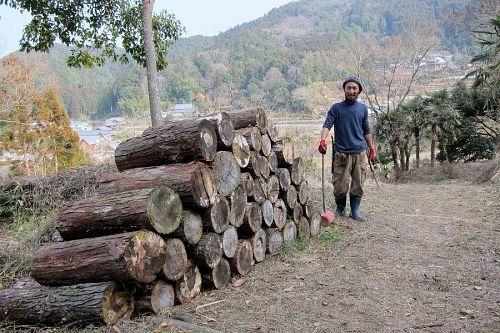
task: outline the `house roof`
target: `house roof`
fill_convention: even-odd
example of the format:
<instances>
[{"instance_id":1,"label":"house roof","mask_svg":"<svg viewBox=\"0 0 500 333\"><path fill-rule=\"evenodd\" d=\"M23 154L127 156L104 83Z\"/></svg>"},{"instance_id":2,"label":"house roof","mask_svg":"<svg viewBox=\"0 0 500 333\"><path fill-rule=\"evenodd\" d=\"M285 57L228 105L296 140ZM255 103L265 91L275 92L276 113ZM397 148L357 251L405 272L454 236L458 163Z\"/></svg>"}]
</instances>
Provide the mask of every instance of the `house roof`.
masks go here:
<instances>
[{"instance_id":1,"label":"house roof","mask_svg":"<svg viewBox=\"0 0 500 333\"><path fill-rule=\"evenodd\" d=\"M77 131L78 136L81 138L91 136L97 136L102 135L102 136L111 134L107 131L97 130L92 130L90 131Z\"/></svg>"},{"instance_id":2,"label":"house roof","mask_svg":"<svg viewBox=\"0 0 500 333\"><path fill-rule=\"evenodd\" d=\"M84 136L86 137L81 137L81 141L83 141L87 144L89 145L93 145L97 144L98 136Z\"/></svg>"},{"instance_id":3,"label":"house roof","mask_svg":"<svg viewBox=\"0 0 500 333\"><path fill-rule=\"evenodd\" d=\"M193 109L193 104L191 103L187 104L176 104L174 108L174 110L184 110Z\"/></svg>"}]
</instances>

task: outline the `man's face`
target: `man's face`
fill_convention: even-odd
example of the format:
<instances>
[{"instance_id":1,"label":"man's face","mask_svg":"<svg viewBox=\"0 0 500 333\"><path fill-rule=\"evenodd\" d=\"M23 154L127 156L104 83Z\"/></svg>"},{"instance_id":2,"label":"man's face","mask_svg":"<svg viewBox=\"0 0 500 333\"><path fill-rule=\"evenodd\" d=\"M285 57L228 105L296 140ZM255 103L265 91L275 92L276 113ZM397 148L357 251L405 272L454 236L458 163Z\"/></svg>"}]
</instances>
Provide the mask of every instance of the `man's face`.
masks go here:
<instances>
[{"instance_id":1,"label":"man's face","mask_svg":"<svg viewBox=\"0 0 500 333\"><path fill-rule=\"evenodd\" d=\"M359 90L359 86L354 82L348 82L345 86L344 90L346 98L350 100L356 100L360 92Z\"/></svg>"}]
</instances>

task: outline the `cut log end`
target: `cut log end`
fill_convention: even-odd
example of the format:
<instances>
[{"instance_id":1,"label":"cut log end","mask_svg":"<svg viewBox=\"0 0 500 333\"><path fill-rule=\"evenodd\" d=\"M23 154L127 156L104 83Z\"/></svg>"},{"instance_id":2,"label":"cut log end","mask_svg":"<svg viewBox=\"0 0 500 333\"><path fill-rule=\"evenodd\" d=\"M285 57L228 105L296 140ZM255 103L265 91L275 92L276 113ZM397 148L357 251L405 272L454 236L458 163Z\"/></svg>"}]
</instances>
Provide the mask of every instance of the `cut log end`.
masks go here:
<instances>
[{"instance_id":1,"label":"cut log end","mask_svg":"<svg viewBox=\"0 0 500 333\"><path fill-rule=\"evenodd\" d=\"M158 235L152 232L144 231L135 232L130 240L124 254L125 261L129 272L132 277L138 281L146 283L152 282L156 278L156 274L161 270L166 258L166 249L164 240Z\"/></svg>"},{"instance_id":2,"label":"cut log end","mask_svg":"<svg viewBox=\"0 0 500 333\"><path fill-rule=\"evenodd\" d=\"M215 157L217 149L217 135L209 121L205 120L200 121L198 125L198 143L200 151L202 156L205 161L213 161Z\"/></svg>"},{"instance_id":3,"label":"cut log end","mask_svg":"<svg viewBox=\"0 0 500 333\"><path fill-rule=\"evenodd\" d=\"M166 255L165 262L163 265L163 272L166 278L172 281L178 280L184 274L188 267L188 259L185 247L183 242L179 239L175 238L165 240L166 251Z\"/></svg>"},{"instance_id":4,"label":"cut log end","mask_svg":"<svg viewBox=\"0 0 500 333\"><path fill-rule=\"evenodd\" d=\"M236 134L232 145L232 150L234 157L235 157L238 164L241 168L244 168L248 166L250 158L250 148L246 139L242 135Z\"/></svg>"},{"instance_id":5,"label":"cut log end","mask_svg":"<svg viewBox=\"0 0 500 333\"><path fill-rule=\"evenodd\" d=\"M204 286L206 286L211 289L222 289L229 284L231 276L231 271L229 262L225 259L221 257L221 260L218 265L217 265L208 273L203 275L203 282Z\"/></svg>"},{"instance_id":6,"label":"cut log end","mask_svg":"<svg viewBox=\"0 0 500 333\"><path fill-rule=\"evenodd\" d=\"M193 199L198 206L205 208L209 207L212 202L213 198L215 194L215 188L214 177L211 169L204 167L196 170L192 176L191 182L193 191L192 192Z\"/></svg>"},{"instance_id":7,"label":"cut log end","mask_svg":"<svg viewBox=\"0 0 500 333\"><path fill-rule=\"evenodd\" d=\"M310 232L312 237L316 237L319 236L321 227L321 217L319 213L314 213L310 219Z\"/></svg>"},{"instance_id":8,"label":"cut log end","mask_svg":"<svg viewBox=\"0 0 500 333\"><path fill-rule=\"evenodd\" d=\"M301 217L301 218L298 224L297 233L298 238L304 240L309 240L309 239L311 235L310 230L310 226L309 222L306 217Z\"/></svg>"},{"instance_id":9,"label":"cut log end","mask_svg":"<svg viewBox=\"0 0 500 333\"><path fill-rule=\"evenodd\" d=\"M252 268L253 258L253 252L251 243L247 240L240 240L238 244L236 252L234 257L229 260L230 266L233 273L239 274L243 276L248 275Z\"/></svg>"},{"instance_id":10,"label":"cut log end","mask_svg":"<svg viewBox=\"0 0 500 333\"><path fill-rule=\"evenodd\" d=\"M175 291L176 298L181 304L185 304L191 302L201 291L202 281L202 277L200 272L197 266L191 263L188 269L181 279L177 280L176 283Z\"/></svg>"},{"instance_id":11,"label":"cut log end","mask_svg":"<svg viewBox=\"0 0 500 333\"><path fill-rule=\"evenodd\" d=\"M284 243L288 243L289 244L294 242L296 238L297 234L297 229L295 224L294 221L290 220L285 224L285 226L283 230L283 239Z\"/></svg>"},{"instance_id":12,"label":"cut log end","mask_svg":"<svg viewBox=\"0 0 500 333\"><path fill-rule=\"evenodd\" d=\"M247 201L247 194L244 188L244 184L240 184L231 195L229 199L230 203L230 220L229 218L230 223L236 227L240 227L243 222Z\"/></svg>"},{"instance_id":13,"label":"cut log end","mask_svg":"<svg viewBox=\"0 0 500 333\"><path fill-rule=\"evenodd\" d=\"M121 291L117 289L116 284L111 284L106 290L103 296L102 305L102 314L104 322L110 325L116 324L119 320L124 319L129 319L134 311L134 302L133 298L129 292L125 291Z\"/></svg>"},{"instance_id":14,"label":"cut log end","mask_svg":"<svg viewBox=\"0 0 500 333\"><path fill-rule=\"evenodd\" d=\"M158 233L163 234L168 234L174 232L179 226L181 221L183 208L181 200L178 194L168 187L162 187L153 190L150 195L147 209L151 224Z\"/></svg>"},{"instance_id":15,"label":"cut log end","mask_svg":"<svg viewBox=\"0 0 500 333\"><path fill-rule=\"evenodd\" d=\"M222 236L222 243L223 251L224 255L228 258L230 258L234 257L236 250L236 249L238 242L238 236L236 228L232 226L229 226L224 232Z\"/></svg>"},{"instance_id":16,"label":"cut log end","mask_svg":"<svg viewBox=\"0 0 500 333\"><path fill-rule=\"evenodd\" d=\"M240 167L236 160L234 156L231 152L223 151L219 151L216 155L213 165L214 172L214 176L217 192L223 196L227 196L231 194L236 188L240 184L241 172Z\"/></svg>"},{"instance_id":17,"label":"cut log end","mask_svg":"<svg viewBox=\"0 0 500 333\"><path fill-rule=\"evenodd\" d=\"M274 255L278 253L283 243L283 238L282 234L279 230L274 228L270 229L272 228L266 230L267 249L267 253L271 254L269 255Z\"/></svg>"},{"instance_id":18,"label":"cut log end","mask_svg":"<svg viewBox=\"0 0 500 333\"><path fill-rule=\"evenodd\" d=\"M175 301L175 291L173 286L169 283L160 279L158 282L156 282L153 288L151 296L151 305L153 310L155 314L161 315L165 315L170 313L173 308Z\"/></svg>"},{"instance_id":19,"label":"cut log end","mask_svg":"<svg viewBox=\"0 0 500 333\"><path fill-rule=\"evenodd\" d=\"M266 247L266 234L263 229L259 229L259 231L251 238L251 242L255 261L257 262L261 262L265 259Z\"/></svg>"}]
</instances>

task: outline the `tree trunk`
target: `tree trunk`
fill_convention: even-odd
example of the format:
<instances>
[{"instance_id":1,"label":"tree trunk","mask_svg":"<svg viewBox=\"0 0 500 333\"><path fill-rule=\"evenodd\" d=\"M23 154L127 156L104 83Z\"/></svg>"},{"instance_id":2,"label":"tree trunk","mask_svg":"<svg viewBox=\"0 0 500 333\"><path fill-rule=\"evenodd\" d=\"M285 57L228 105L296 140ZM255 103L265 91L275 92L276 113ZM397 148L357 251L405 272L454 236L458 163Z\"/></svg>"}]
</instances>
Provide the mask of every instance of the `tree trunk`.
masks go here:
<instances>
[{"instance_id":1,"label":"tree trunk","mask_svg":"<svg viewBox=\"0 0 500 333\"><path fill-rule=\"evenodd\" d=\"M223 151L219 151L216 155L215 159L213 163L213 171L214 175L215 187L218 193L223 196L227 196L231 194L236 188L240 184L241 172L240 167L237 162L234 156L231 152Z\"/></svg>"},{"instance_id":2,"label":"tree trunk","mask_svg":"<svg viewBox=\"0 0 500 333\"><path fill-rule=\"evenodd\" d=\"M133 168L161 165L196 160L212 161L215 157L217 146L217 136L210 122L205 119L197 119L174 122L153 129L138 137L131 138L120 143L115 151L115 160L118 170L122 171Z\"/></svg>"},{"instance_id":3,"label":"tree trunk","mask_svg":"<svg viewBox=\"0 0 500 333\"><path fill-rule=\"evenodd\" d=\"M293 209L293 219L296 224L298 224L302 218L304 214L303 213L302 205L298 202L296 202Z\"/></svg>"},{"instance_id":4,"label":"tree trunk","mask_svg":"<svg viewBox=\"0 0 500 333\"><path fill-rule=\"evenodd\" d=\"M202 282L202 277L198 267L193 263L189 262L187 271L180 279L176 281L175 290L175 294L176 298L181 304L185 304L191 302L196 296L200 294L201 290Z\"/></svg>"},{"instance_id":5,"label":"tree trunk","mask_svg":"<svg viewBox=\"0 0 500 333\"><path fill-rule=\"evenodd\" d=\"M222 233L229 225L229 220L230 208L228 200L222 196L218 196L215 202L209 210L205 212L202 216L202 221L206 230L214 231L217 233Z\"/></svg>"},{"instance_id":6,"label":"tree trunk","mask_svg":"<svg viewBox=\"0 0 500 333\"><path fill-rule=\"evenodd\" d=\"M276 143L277 142L281 139L278 134L278 131L276 126L272 121L268 119L267 122L267 133L272 143Z\"/></svg>"},{"instance_id":7,"label":"tree trunk","mask_svg":"<svg viewBox=\"0 0 500 333\"><path fill-rule=\"evenodd\" d=\"M40 283L48 285L69 285L79 283L109 281L113 280L136 281L148 283L153 281L165 262L166 250L164 241L159 235L148 231L139 231L115 235L45 244L33 254L31 272L32 276Z\"/></svg>"},{"instance_id":8,"label":"tree trunk","mask_svg":"<svg viewBox=\"0 0 500 333\"><path fill-rule=\"evenodd\" d=\"M297 232L297 230L295 222L291 220L287 221L282 232L283 232L283 239L284 243L288 243L289 244L294 242L296 238Z\"/></svg>"},{"instance_id":9,"label":"tree trunk","mask_svg":"<svg viewBox=\"0 0 500 333\"><path fill-rule=\"evenodd\" d=\"M122 172L108 173L101 176L98 180L98 193L102 195L154 187L167 186L172 188L179 196L184 204L190 205L194 205L205 208L209 207L213 201L215 193L214 177L211 169L201 162L193 162L184 164L172 164L161 166L131 169Z\"/></svg>"},{"instance_id":10,"label":"tree trunk","mask_svg":"<svg viewBox=\"0 0 500 333\"><path fill-rule=\"evenodd\" d=\"M235 255L236 249L236 247L238 243L238 238L237 229L233 226L229 226L224 232L222 236L222 243L223 253L227 258L231 258Z\"/></svg>"},{"instance_id":11,"label":"tree trunk","mask_svg":"<svg viewBox=\"0 0 500 333\"><path fill-rule=\"evenodd\" d=\"M294 159L291 169L291 180L294 185L299 185L303 178L303 170L304 168L303 163L303 159L300 157Z\"/></svg>"},{"instance_id":12,"label":"tree trunk","mask_svg":"<svg viewBox=\"0 0 500 333\"><path fill-rule=\"evenodd\" d=\"M268 157L269 168L272 173L276 173L278 169L278 159L276 153L273 151L271 151Z\"/></svg>"},{"instance_id":13,"label":"tree trunk","mask_svg":"<svg viewBox=\"0 0 500 333\"><path fill-rule=\"evenodd\" d=\"M240 181L243 188L246 193L247 197L252 197L254 192L254 180L251 174L247 172L243 172L245 173L241 173L241 177Z\"/></svg>"},{"instance_id":14,"label":"tree trunk","mask_svg":"<svg viewBox=\"0 0 500 333\"><path fill-rule=\"evenodd\" d=\"M203 286L209 289L222 289L228 285L230 281L231 277L231 271L229 263L225 258L221 258L219 264L214 267L211 271L206 273L202 275L203 281Z\"/></svg>"},{"instance_id":15,"label":"tree trunk","mask_svg":"<svg viewBox=\"0 0 500 333\"><path fill-rule=\"evenodd\" d=\"M305 205L309 197L308 184L306 180L303 180L299 183L298 188L298 200L301 204Z\"/></svg>"},{"instance_id":16,"label":"tree trunk","mask_svg":"<svg viewBox=\"0 0 500 333\"><path fill-rule=\"evenodd\" d=\"M407 168L405 161L405 156L404 145L405 144L401 143L398 145L399 153L400 163L401 167L401 171L405 171Z\"/></svg>"},{"instance_id":17,"label":"tree trunk","mask_svg":"<svg viewBox=\"0 0 500 333\"><path fill-rule=\"evenodd\" d=\"M310 218L310 233L312 237L316 237L319 236L321 228L321 217L319 213L314 213Z\"/></svg>"},{"instance_id":18,"label":"tree trunk","mask_svg":"<svg viewBox=\"0 0 500 333\"><path fill-rule=\"evenodd\" d=\"M162 234L168 234L176 230L180 225L182 213L182 204L178 195L171 189L166 186L154 189L145 189L118 193L105 196L88 198L63 207L58 214L57 228L64 240L69 240L93 237L143 229L154 230Z\"/></svg>"},{"instance_id":19,"label":"tree trunk","mask_svg":"<svg viewBox=\"0 0 500 333\"><path fill-rule=\"evenodd\" d=\"M254 258L257 263L261 262L265 259L266 247L266 234L263 229L259 229L250 240L252 245L253 252Z\"/></svg>"},{"instance_id":20,"label":"tree trunk","mask_svg":"<svg viewBox=\"0 0 500 333\"><path fill-rule=\"evenodd\" d=\"M153 312L158 315L166 315L172 312L175 301L175 291L173 286L169 283L163 280L159 280L151 285L140 285L135 295L137 312L141 313L146 312Z\"/></svg>"},{"instance_id":21,"label":"tree trunk","mask_svg":"<svg viewBox=\"0 0 500 333\"><path fill-rule=\"evenodd\" d=\"M262 154L267 157L271 152L272 145L269 137L267 134L263 134L262 137Z\"/></svg>"},{"instance_id":22,"label":"tree trunk","mask_svg":"<svg viewBox=\"0 0 500 333\"><path fill-rule=\"evenodd\" d=\"M436 152L437 134L437 124L432 124L432 131L431 150L431 168L434 169L435 165L436 155L435 150Z\"/></svg>"},{"instance_id":23,"label":"tree trunk","mask_svg":"<svg viewBox=\"0 0 500 333\"><path fill-rule=\"evenodd\" d=\"M232 145L232 151L235 158L238 164L241 168L243 168L247 167L250 159L250 149L248 144L246 140L242 135L236 134Z\"/></svg>"},{"instance_id":24,"label":"tree trunk","mask_svg":"<svg viewBox=\"0 0 500 333\"><path fill-rule=\"evenodd\" d=\"M391 144L391 152L392 160L394 165L395 177L398 178L399 178L401 172L398 160L398 156L397 147L396 143L392 143L394 144Z\"/></svg>"},{"instance_id":25,"label":"tree trunk","mask_svg":"<svg viewBox=\"0 0 500 333\"><path fill-rule=\"evenodd\" d=\"M287 189L291 184L291 176L289 170L286 168L278 168L277 172L277 176L279 180L280 188L282 191L286 191Z\"/></svg>"},{"instance_id":26,"label":"tree trunk","mask_svg":"<svg viewBox=\"0 0 500 333\"><path fill-rule=\"evenodd\" d=\"M244 220L242 225L238 229L238 233L244 236L251 236L257 232L261 228L262 222L262 212L259 204L255 202L249 202L246 207Z\"/></svg>"},{"instance_id":27,"label":"tree trunk","mask_svg":"<svg viewBox=\"0 0 500 333\"><path fill-rule=\"evenodd\" d=\"M267 198L261 206L264 224L268 227L271 227L274 220L274 208L272 202L268 199Z\"/></svg>"},{"instance_id":28,"label":"tree trunk","mask_svg":"<svg viewBox=\"0 0 500 333\"><path fill-rule=\"evenodd\" d=\"M301 217L298 224L297 233L298 238L304 240L309 240L309 239L311 235L310 230L310 226L309 222L305 217Z\"/></svg>"},{"instance_id":29,"label":"tree trunk","mask_svg":"<svg viewBox=\"0 0 500 333\"><path fill-rule=\"evenodd\" d=\"M287 209L284 201L280 198L279 198L274 205L273 218L274 224L272 225L278 229L278 230L282 230L284 227L286 223L287 215Z\"/></svg>"},{"instance_id":30,"label":"tree trunk","mask_svg":"<svg viewBox=\"0 0 500 333\"><path fill-rule=\"evenodd\" d=\"M410 165L410 161L411 151L410 146L408 140L406 140L404 145L405 161L405 171L409 171Z\"/></svg>"},{"instance_id":31,"label":"tree trunk","mask_svg":"<svg viewBox=\"0 0 500 333\"><path fill-rule=\"evenodd\" d=\"M129 293L118 288L116 282L91 283L57 287L42 286L31 279L24 279L23 283L8 289L0 290L0 320L5 323L9 322L30 325L66 325L73 322L86 323L103 322L112 326L122 319L130 319L134 308L134 300Z\"/></svg>"},{"instance_id":32,"label":"tree trunk","mask_svg":"<svg viewBox=\"0 0 500 333\"><path fill-rule=\"evenodd\" d=\"M247 240L239 240L236 251L235 256L232 258L228 259L232 272L243 276L248 275L252 268L253 258L253 252L251 243Z\"/></svg>"},{"instance_id":33,"label":"tree trunk","mask_svg":"<svg viewBox=\"0 0 500 333\"><path fill-rule=\"evenodd\" d=\"M416 151L416 168L419 169L420 165L420 129L418 128L416 128L414 132L415 137Z\"/></svg>"},{"instance_id":34,"label":"tree trunk","mask_svg":"<svg viewBox=\"0 0 500 333\"><path fill-rule=\"evenodd\" d=\"M266 189L266 182L261 178L258 178L254 179L254 185L253 198L255 202L259 204L263 204L264 200L267 198Z\"/></svg>"},{"instance_id":35,"label":"tree trunk","mask_svg":"<svg viewBox=\"0 0 500 333\"><path fill-rule=\"evenodd\" d=\"M189 250L189 253L194 260L197 265L201 268L207 270L216 266L219 262L222 255L222 242L221 238L218 234L212 233L207 233L202 236L200 240L194 247Z\"/></svg>"},{"instance_id":36,"label":"tree trunk","mask_svg":"<svg viewBox=\"0 0 500 333\"><path fill-rule=\"evenodd\" d=\"M247 194L244 189L243 184L240 184L231 194L229 198L230 206L230 212L229 219L230 223L236 227L239 227L243 222L247 200Z\"/></svg>"},{"instance_id":37,"label":"tree trunk","mask_svg":"<svg viewBox=\"0 0 500 333\"><path fill-rule=\"evenodd\" d=\"M144 47L146 58L146 66L150 107L152 127L158 127L161 123L161 112L160 99L157 75L156 52L153 39L153 28L152 15L155 1L153 0L143 0L142 21L144 43Z\"/></svg>"},{"instance_id":38,"label":"tree trunk","mask_svg":"<svg viewBox=\"0 0 500 333\"><path fill-rule=\"evenodd\" d=\"M241 112L231 113L231 117L235 130L241 129L246 127L255 126L259 129L261 133L266 133L267 119L264 110L260 109L252 109L254 110L249 110Z\"/></svg>"},{"instance_id":39,"label":"tree trunk","mask_svg":"<svg viewBox=\"0 0 500 333\"><path fill-rule=\"evenodd\" d=\"M181 239L185 242L191 245L195 245L200 239L202 235L203 231L203 224L201 216L197 213L190 211L184 210L182 214L181 223L180 227L173 233L170 235Z\"/></svg>"},{"instance_id":40,"label":"tree trunk","mask_svg":"<svg viewBox=\"0 0 500 333\"><path fill-rule=\"evenodd\" d=\"M186 249L184 244L181 239L174 238L165 240L166 253L166 257L165 261L163 265L163 272L165 276L168 280L173 281L180 279L186 271L188 267L188 259Z\"/></svg>"},{"instance_id":41,"label":"tree trunk","mask_svg":"<svg viewBox=\"0 0 500 333\"><path fill-rule=\"evenodd\" d=\"M295 208L295 204L297 203L297 192L294 186L293 185L289 185L286 191L285 200L285 202L288 208L292 210Z\"/></svg>"},{"instance_id":42,"label":"tree trunk","mask_svg":"<svg viewBox=\"0 0 500 333\"><path fill-rule=\"evenodd\" d=\"M235 137L235 133L231 118L229 114L225 112L221 112L216 114L207 116L202 118L207 120L211 123L215 130L217 134L217 140L219 148L223 149L224 146L229 147L233 146L233 141Z\"/></svg>"},{"instance_id":43,"label":"tree trunk","mask_svg":"<svg viewBox=\"0 0 500 333\"><path fill-rule=\"evenodd\" d=\"M260 132L257 127L246 127L235 131L235 133L240 135L244 137L247 141L249 147L252 151L259 152L261 151L262 143L262 136Z\"/></svg>"},{"instance_id":44,"label":"tree trunk","mask_svg":"<svg viewBox=\"0 0 500 333\"><path fill-rule=\"evenodd\" d=\"M286 137L281 140L277 142L273 147L272 145L272 150L276 153L278 160L278 165L284 167L288 167L288 166L293 164L294 156L294 147L292 142L290 138Z\"/></svg>"},{"instance_id":45,"label":"tree trunk","mask_svg":"<svg viewBox=\"0 0 500 333\"><path fill-rule=\"evenodd\" d=\"M270 228L271 229L266 229L267 251L270 255L273 255L279 253L279 251L283 243L283 238L282 234L278 229Z\"/></svg>"}]
</instances>

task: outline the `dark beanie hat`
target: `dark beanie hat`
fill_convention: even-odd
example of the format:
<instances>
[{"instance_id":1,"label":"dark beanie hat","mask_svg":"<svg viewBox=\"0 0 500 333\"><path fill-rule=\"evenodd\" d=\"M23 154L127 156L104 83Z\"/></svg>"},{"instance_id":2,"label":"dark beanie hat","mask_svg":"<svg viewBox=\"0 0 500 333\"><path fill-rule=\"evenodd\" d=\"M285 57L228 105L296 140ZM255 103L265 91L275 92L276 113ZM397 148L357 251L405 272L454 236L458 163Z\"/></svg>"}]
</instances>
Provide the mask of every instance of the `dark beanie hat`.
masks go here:
<instances>
[{"instance_id":1,"label":"dark beanie hat","mask_svg":"<svg viewBox=\"0 0 500 333\"><path fill-rule=\"evenodd\" d=\"M343 86L343 89L345 89L345 85L349 82L353 82L357 84L359 87L360 92L361 92L363 88L362 87L361 81L355 76L350 76L346 78L342 86Z\"/></svg>"}]
</instances>

